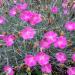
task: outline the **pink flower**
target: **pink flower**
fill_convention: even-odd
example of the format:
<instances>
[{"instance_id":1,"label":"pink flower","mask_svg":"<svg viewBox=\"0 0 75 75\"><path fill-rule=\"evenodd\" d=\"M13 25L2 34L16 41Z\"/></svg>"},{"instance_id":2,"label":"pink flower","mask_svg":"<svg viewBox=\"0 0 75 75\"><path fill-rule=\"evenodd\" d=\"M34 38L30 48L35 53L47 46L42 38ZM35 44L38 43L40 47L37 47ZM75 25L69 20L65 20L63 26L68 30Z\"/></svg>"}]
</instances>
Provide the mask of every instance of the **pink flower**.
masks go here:
<instances>
[{"instance_id":1,"label":"pink flower","mask_svg":"<svg viewBox=\"0 0 75 75\"><path fill-rule=\"evenodd\" d=\"M0 0L0 8L3 4L3 0Z\"/></svg>"},{"instance_id":2,"label":"pink flower","mask_svg":"<svg viewBox=\"0 0 75 75\"><path fill-rule=\"evenodd\" d=\"M70 21L65 24L65 28L69 31L71 31L75 30L75 22Z\"/></svg>"},{"instance_id":3,"label":"pink flower","mask_svg":"<svg viewBox=\"0 0 75 75\"><path fill-rule=\"evenodd\" d=\"M53 6L51 9L51 11L53 14L57 14L58 12L58 7L57 6Z\"/></svg>"},{"instance_id":4,"label":"pink flower","mask_svg":"<svg viewBox=\"0 0 75 75\"><path fill-rule=\"evenodd\" d=\"M75 63L75 53L73 54L72 55L72 59Z\"/></svg>"},{"instance_id":5,"label":"pink flower","mask_svg":"<svg viewBox=\"0 0 75 75\"><path fill-rule=\"evenodd\" d=\"M32 55L26 55L24 59L25 64L29 66L30 67L35 66L36 65L36 61L34 56Z\"/></svg>"},{"instance_id":6,"label":"pink flower","mask_svg":"<svg viewBox=\"0 0 75 75\"><path fill-rule=\"evenodd\" d=\"M49 48L51 43L47 41L45 40L47 39L42 39L40 42L40 46L42 49Z\"/></svg>"},{"instance_id":7,"label":"pink flower","mask_svg":"<svg viewBox=\"0 0 75 75\"><path fill-rule=\"evenodd\" d=\"M22 11L26 9L27 9L28 5L27 3L22 3L24 4L19 3L21 4L17 4L15 7L17 11Z\"/></svg>"},{"instance_id":8,"label":"pink flower","mask_svg":"<svg viewBox=\"0 0 75 75\"><path fill-rule=\"evenodd\" d=\"M14 72L12 67L10 66L4 66L3 70L4 68L4 73L5 71L7 75L14 75Z\"/></svg>"},{"instance_id":9,"label":"pink flower","mask_svg":"<svg viewBox=\"0 0 75 75\"><path fill-rule=\"evenodd\" d=\"M66 54L62 52L58 52L58 54L57 52L55 56L57 60L57 61L61 63L65 63L65 62L67 59Z\"/></svg>"},{"instance_id":10,"label":"pink flower","mask_svg":"<svg viewBox=\"0 0 75 75\"><path fill-rule=\"evenodd\" d=\"M55 42L57 39L57 34L56 33L52 31L48 31L47 34L46 32L43 38L40 42L40 46L42 49L47 48L49 48L51 44Z\"/></svg>"},{"instance_id":11,"label":"pink flower","mask_svg":"<svg viewBox=\"0 0 75 75\"><path fill-rule=\"evenodd\" d=\"M42 17L41 14L40 14L33 12L33 15L30 21L31 26L32 25L35 25L41 22L42 21Z\"/></svg>"},{"instance_id":12,"label":"pink flower","mask_svg":"<svg viewBox=\"0 0 75 75\"><path fill-rule=\"evenodd\" d=\"M75 67L69 67L67 71L67 74L70 75L75 75Z\"/></svg>"},{"instance_id":13,"label":"pink flower","mask_svg":"<svg viewBox=\"0 0 75 75\"><path fill-rule=\"evenodd\" d=\"M20 31L20 35L23 39L28 40L34 38L34 37L36 33L35 29L34 29L31 27L28 26L26 27L22 30Z\"/></svg>"},{"instance_id":14,"label":"pink flower","mask_svg":"<svg viewBox=\"0 0 75 75\"><path fill-rule=\"evenodd\" d=\"M52 68L51 64L47 64L43 66L41 66L41 68L42 72L47 73L51 73L52 72Z\"/></svg>"},{"instance_id":15,"label":"pink flower","mask_svg":"<svg viewBox=\"0 0 75 75\"><path fill-rule=\"evenodd\" d=\"M72 7L72 9L75 9L75 2Z\"/></svg>"},{"instance_id":16,"label":"pink flower","mask_svg":"<svg viewBox=\"0 0 75 75\"><path fill-rule=\"evenodd\" d=\"M5 24L6 19L5 18L4 16L0 16L0 25Z\"/></svg>"},{"instance_id":17,"label":"pink flower","mask_svg":"<svg viewBox=\"0 0 75 75\"><path fill-rule=\"evenodd\" d=\"M17 0L13 0L14 3L17 3Z\"/></svg>"},{"instance_id":18,"label":"pink flower","mask_svg":"<svg viewBox=\"0 0 75 75\"><path fill-rule=\"evenodd\" d=\"M9 15L13 17L16 16L17 12L15 8L16 7L12 7L9 11Z\"/></svg>"},{"instance_id":19,"label":"pink flower","mask_svg":"<svg viewBox=\"0 0 75 75\"><path fill-rule=\"evenodd\" d=\"M62 36L58 37L58 38L54 44L54 47L64 49L67 45L67 41L66 37Z\"/></svg>"},{"instance_id":20,"label":"pink flower","mask_svg":"<svg viewBox=\"0 0 75 75\"><path fill-rule=\"evenodd\" d=\"M47 31L49 32L45 33L44 38L46 38L48 42L54 43L57 39L57 33L56 33L52 31Z\"/></svg>"},{"instance_id":21,"label":"pink flower","mask_svg":"<svg viewBox=\"0 0 75 75\"><path fill-rule=\"evenodd\" d=\"M6 37L5 35L3 39L7 47L8 46L9 47L13 45L14 44L15 36L13 35L6 35Z\"/></svg>"},{"instance_id":22,"label":"pink flower","mask_svg":"<svg viewBox=\"0 0 75 75\"><path fill-rule=\"evenodd\" d=\"M67 9L63 9L63 13L64 15L68 15L69 14L69 10L66 8Z\"/></svg>"},{"instance_id":23,"label":"pink flower","mask_svg":"<svg viewBox=\"0 0 75 75\"><path fill-rule=\"evenodd\" d=\"M64 3L63 1L62 5L63 9L67 9L67 3Z\"/></svg>"},{"instance_id":24,"label":"pink flower","mask_svg":"<svg viewBox=\"0 0 75 75\"><path fill-rule=\"evenodd\" d=\"M24 21L29 22L32 18L33 13L31 11L27 10L26 11L22 11L20 14L20 16L19 16L22 21Z\"/></svg>"},{"instance_id":25,"label":"pink flower","mask_svg":"<svg viewBox=\"0 0 75 75\"><path fill-rule=\"evenodd\" d=\"M0 39L3 39L5 35L1 34L0 35Z\"/></svg>"},{"instance_id":26,"label":"pink flower","mask_svg":"<svg viewBox=\"0 0 75 75\"><path fill-rule=\"evenodd\" d=\"M36 57L36 61L41 65L43 65L41 66L45 65L49 63L50 56L44 53L44 52L41 52L37 53Z\"/></svg>"}]
</instances>

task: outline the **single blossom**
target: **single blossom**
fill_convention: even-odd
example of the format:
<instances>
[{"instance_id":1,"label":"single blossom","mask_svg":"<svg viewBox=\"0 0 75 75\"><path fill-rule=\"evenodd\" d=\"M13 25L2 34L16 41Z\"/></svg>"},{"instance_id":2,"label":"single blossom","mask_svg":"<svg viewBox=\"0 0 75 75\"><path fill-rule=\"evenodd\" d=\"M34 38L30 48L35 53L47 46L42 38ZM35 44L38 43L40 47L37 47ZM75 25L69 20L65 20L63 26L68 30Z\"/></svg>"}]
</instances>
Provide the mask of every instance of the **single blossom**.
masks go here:
<instances>
[{"instance_id":1,"label":"single blossom","mask_svg":"<svg viewBox=\"0 0 75 75\"><path fill-rule=\"evenodd\" d=\"M6 18L4 16L0 16L0 25L1 25L5 24L6 20Z\"/></svg>"},{"instance_id":2,"label":"single blossom","mask_svg":"<svg viewBox=\"0 0 75 75\"><path fill-rule=\"evenodd\" d=\"M53 6L51 9L51 11L53 14L57 14L58 12L58 7L57 6Z\"/></svg>"},{"instance_id":3,"label":"single blossom","mask_svg":"<svg viewBox=\"0 0 75 75\"><path fill-rule=\"evenodd\" d=\"M75 63L75 53L73 54L72 55L72 59Z\"/></svg>"},{"instance_id":4,"label":"single blossom","mask_svg":"<svg viewBox=\"0 0 75 75\"><path fill-rule=\"evenodd\" d=\"M26 55L24 59L24 62L27 66L32 67L36 65L36 61L34 56L29 54L30 55Z\"/></svg>"},{"instance_id":5,"label":"single blossom","mask_svg":"<svg viewBox=\"0 0 75 75\"><path fill-rule=\"evenodd\" d=\"M44 34L44 39L45 37L47 41L51 43L54 43L57 39L57 33L56 33L53 31L48 31L48 32Z\"/></svg>"},{"instance_id":6,"label":"single blossom","mask_svg":"<svg viewBox=\"0 0 75 75\"><path fill-rule=\"evenodd\" d=\"M48 64L49 62L50 56L43 52L39 52L38 54L37 52L36 59L36 60L38 63L39 64L42 66Z\"/></svg>"},{"instance_id":7,"label":"single blossom","mask_svg":"<svg viewBox=\"0 0 75 75\"><path fill-rule=\"evenodd\" d=\"M8 75L14 75L14 71L12 67L10 66L4 66L3 71L4 69L4 72Z\"/></svg>"},{"instance_id":8,"label":"single blossom","mask_svg":"<svg viewBox=\"0 0 75 75\"><path fill-rule=\"evenodd\" d=\"M27 10L23 11L20 13L20 14L19 18L23 21L29 22L32 18L33 13L31 12L33 11Z\"/></svg>"},{"instance_id":9,"label":"single blossom","mask_svg":"<svg viewBox=\"0 0 75 75\"><path fill-rule=\"evenodd\" d=\"M67 9L63 9L63 13L64 15L68 15L69 14L69 10Z\"/></svg>"},{"instance_id":10,"label":"single blossom","mask_svg":"<svg viewBox=\"0 0 75 75\"><path fill-rule=\"evenodd\" d=\"M67 71L67 74L70 75L75 75L75 67L69 67Z\"/></svg>"},{"instance_id":11,"label":"single blossom","mask_svg":"<svg viewBox=\"0 0 75 75\"><path fill-rule=\"evenodd\" d=\"M9 11L9 15L13 17L16 16L17 12L15 7L12 7Z\"/></svg>"},{"instance_id":12,"label":"single blossom","mask_svg":"<svg viewBox=\"0 0 75 75\"><path fill-rule=\"evenodd\" d=\"M9 35L4 36L4 38L3 39L7 47L9 47L13 45L14 44L15 36L11 34Z\"/></svg>"},{"instance_id":13,"label":"single blossom","mask_svg":"<svg viewBox=\"0 0 75 75\"><path fill-rule=\"evenodd\" d=\"M51 47L49 46L52 44L45 39L43 39L39 42L40 48L44 49L47 48Z\"/></svg>"},{"instance_id":14,"label":"single blossom","mask_svg":"<svg viewBox=\"0 0 75 75\"><path fill-rule=\"evenodd\" d=\"M67 59L66 54L62 52L58 52L57 54L56 52L55 58L56 58L58 62L63 63L65 63Z\"/></svg>"},{"instance_id":15,"label":"single blossom","mask_svg":"<svg viewBox=\"0 0 75 75\"><path fill-rule=\"evenodd\" d=\"M28 26L26 27L22 30L20 31L20 35L24 40L28 40L34 38L34 37L36 33L35 29L31 27Z\"/></svg>"},{"instance_id":16,"label":"single blossom","mask_svg":"<svg viewBox=\"0 0 75 75\"><path fill-rule=\"evenodd\" d=\"M13 6L13 7L9 9L9 15L13 17L14 16L19 12L23 11L23 10L27 9L28 5L27 3L19 3Z\"/></svg>"},{"instance_id":17,"label":"single blossom","mask_svg":"<svg viewBox=\"0 0 75 75\"><path fill-rule=\"evenodd\" d=\"M52 72L52 68L51 64L45 64L47 65L41 66L41 71L45 73L51 73Z\"/></svg>"},{"instance_id":18,"label":"single blossom","mask_svg":"<svg viewBox=\"0 0 75 75\"><path fill-rule=\"evenodd\" d=\"M63 2L62 5L63 9L67 9L67 3Z\"/></svg>"},{"instance_id":19,"label":"single blossom","mask_svg":"<svg viewBox=\"0 0 75 75\"><path fill-rule=\"evenodd\" d=\"M27 9L28 5L27 3L19 3L18 5L17 3L15 7L17 11L22 11L26 9Z\"/></svg>"},{"instance_id":20,"label":"single blossom","mask_svg":"<svg viewBox=\"0 0 75 75\"><path fill-rule=\"evenodd\" d=\"M71 31L75 30L75 22L70 21L65 24L65 28L69 31Z\"/></svg>"},{"instance_id":21,"label":"single blossom","mask_svg":"<svg viewBox=\"0 0 75 75\"><path fill-rule=\"evenodd\" d=\"M35 25L41 22L42 20L42 15L37 13L33 12L33 15L30 21L31 26L32 25Z\"/></svg>"},{"instance_id":22,"label":"single blossom","mask_svg":"<svg viewBox=\"0 0 75 75\"><path fill-rule=\"evenodd\" d=\"M0 39L3 39L5 35L1 34L0 35Z\"/></svg>"},{"instance_id":23,"label":"single blossom","mask_svg":"<svg viewBox=\"0 0 75 75\"><path fill-rule=\"evenodd\" d=\"M58 37L58 38L54 44L54 47L64 49L67 45L67 41L66 37L62 36Z\"/></svg>"},{"instance_id":24,"label":"single blossom","mask_svg":"<svg viewBox=\"0 0 75 75\"><path fill-rule=\"evenodd\" d=\"M72 7L72 9L75 9L75 2Z\"/></svg>"}]
</instances>

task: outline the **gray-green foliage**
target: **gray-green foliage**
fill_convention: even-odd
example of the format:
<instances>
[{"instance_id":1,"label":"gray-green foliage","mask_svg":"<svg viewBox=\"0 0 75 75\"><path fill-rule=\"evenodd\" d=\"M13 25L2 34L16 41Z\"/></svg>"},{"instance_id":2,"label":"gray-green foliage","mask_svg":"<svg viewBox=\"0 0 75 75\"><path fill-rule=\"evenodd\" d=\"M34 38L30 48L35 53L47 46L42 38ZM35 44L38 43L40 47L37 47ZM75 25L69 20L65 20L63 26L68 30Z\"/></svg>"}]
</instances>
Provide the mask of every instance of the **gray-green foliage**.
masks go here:
<instances>
[{"instance_id":1,"label":"gray-green foliage","mask_svg":"<svg viewBox=\"0 0 75 75\"><path fill-rule=\"evenodd\" d=\"M55 30L59 35L61 31L63 31L68 39L72 39L74 45L75 43L75 32L73 32L71 33L66 30L65 31L64 25L72 16L75 13L73 13L74 11L69 12L69 15L65 15L65 16L63 15L62 8L61 3L62 5L62 0L57 0L57 2L55 3L51 0L26 0L27 3L28 1L31 5L31 8L29 5L28 9L33 11L41 13L42 15L45 19L40 23L33 27L36 29L37 33L34 39L27 41L26 41L19 37L18 39L17 37L17 39L12 47L8 47L4 46L0 47L0 70L2 70L2 66L7 65L5 64L9 65L8 64L12 66L14 66L19 65L23 63L23 59L26 53L29 53L34 54L39 51L39 47L38 47L35 49L33 48L34 42L38 41L43 37L44 31L53 30ZM18 15L14 17L10 17L8 14L9 8L10 8L14 5L12 1L13 0L7 1L9 0L3 0L3 5L0 9L0 15L5 15L7 19L7 21L5 25L0 25L0 33L5 32L7 32L7 34L13 34L17 35L19 31L25 27L26 26L30 24L27 23L22 21L18 18L19 14ZM56 49L52 46L51 48L46 51L51 50L50 53L53 57L52 63L54 63L57 67L57 62L55 60L54 56L57 51L61 51L63 50ZM51 14L50 10L51 6L54 6L52 5L57 5L59 9L59 10L58 14ZM71 54L74 52L69 48L67 48L62 51L65 52L68 56L69 60L71 60ZM51 17L53 19L53 23L48 23L48 21ZM18 53L17 50L20 49L21 51L21 53ZM4 43L3 44L5 43L1 40L0 39L0 43ZM74 22L75 18L75 17L73 17L72 19ZM46 7L48 8L46 11ZM48 15L49 13L50 15L50 16ZM0 74L0 75L4 75L2 74ZM6 13L7 11L7 15Z\"/></svg>"}]
</instances>

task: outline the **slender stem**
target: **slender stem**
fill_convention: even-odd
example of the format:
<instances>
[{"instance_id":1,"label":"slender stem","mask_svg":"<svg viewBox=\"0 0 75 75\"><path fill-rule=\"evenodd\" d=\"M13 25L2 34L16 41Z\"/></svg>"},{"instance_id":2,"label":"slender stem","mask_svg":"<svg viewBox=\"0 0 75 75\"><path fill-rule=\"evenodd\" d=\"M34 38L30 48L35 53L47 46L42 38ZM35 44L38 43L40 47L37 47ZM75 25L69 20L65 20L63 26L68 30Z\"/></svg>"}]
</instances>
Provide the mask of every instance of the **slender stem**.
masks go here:
<instances>
[{"instance_id":1,"label":"slender stem","mask_svg":"<svg viewBox=\"0 0 75 75\"><path fill-rule=\"evenodd\" d=\"M28 75L31 75L31 72L28 72Z\"/></svg>"}]
</instances>

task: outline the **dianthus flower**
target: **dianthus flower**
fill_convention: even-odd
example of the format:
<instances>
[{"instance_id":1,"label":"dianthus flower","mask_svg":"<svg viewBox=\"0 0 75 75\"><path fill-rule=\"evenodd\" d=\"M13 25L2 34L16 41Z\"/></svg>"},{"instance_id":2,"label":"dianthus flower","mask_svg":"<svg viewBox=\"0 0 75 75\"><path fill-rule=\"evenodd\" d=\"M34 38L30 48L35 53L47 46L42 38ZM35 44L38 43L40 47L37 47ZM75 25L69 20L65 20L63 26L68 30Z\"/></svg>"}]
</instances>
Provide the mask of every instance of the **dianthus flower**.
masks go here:
<instances>
[{"instance_id":1,"label":"dianthus flower","mask_svg":"<svg viewBox=\"0 0 75 75\"><path fill-rule=\"evenodd\" d=\"M6 20L6 18L4 16L0 16L0 25L1 25L5 24Z\"/></svg>"},{"instance_id":2,"label":"dianthus flower","mask_svg":"<svg viewBox=\"0 0 75 75\"><path fill-rule=\"evenodd\" d=\"M28 40L34 38L34 37L36 33L35 29L31 27L28 26L26 27L22 30L20 31L20 35L24 40Z\"/></svg>"},{"instance_id":3,"label":"dianthus flower","mask_svg":"<svg viewBox=\"0 0 75 75\"><path fill-rule=\"evenodd\" d=\"M16 16L17 12L15 7L11 7L13 8L9 9L9 15L13 17Z\"/></svg>"},{"instance_id":4,"label":"dianthus flower","mask_svg":"<svg viewBox=\"0 0 75 75\"><path fill-rule=\"evenodd\" d=\"M73 54L72 55L72 59L75 63L75 53Z\"/></svg>"},{"instance_id":5,"label":"dianthus flower","mask_svg":"<svg viewBox=\"0 0 75 75\"><path fill-rule=\"evenodd\" d=\"M10 66L4 66L3 71L4 69L4 72L8 75L14 75L14 72L12 67Z\"/></svg>"},{"instance_id":6,"label":"dianthus flower","mask_svg":"<svg viewBox=\"0 0 75 75\"><path fill-rule=\"evenodd\" d=\"M0 0L0 8L3 4L3 0Z\"/></svg>"},{"instance_id":7,"label":"dianthus flower","mask_svg":"<svg viewBox=\"0 0 75 75\"><path fill-rule=\"evenodd\" d=\"M19 3L21 4L16 4L15 8L16 8L17 11L22 11L26 9L27 9L28 5L27 3Z\"/></svg>"},{"instance_id":8,"label":"dianthus flower","mask_svg":"<svg viewBox=\"0 0 75 75\"><path fill-rule=\"evenodd\" d=\"M0 35L0 39L3 39L5 35L1 34Z\"/></svg>"},{"instance_id":9,"label":"dianthus flower","mask_svg":"<svg viewBox=\"0 0 75 75\"><path fill-rule=\"evenodd\" d=\"M71 31L75 30L75 22L70 21L65 24L65 28L69 31Z\"/></svg>"},{"instance_id":10,"label":"dianthus flower","mask_svg":"<svg viewBox=\"0 0 75 75\"><path fill-rule=\"evenodd\" d=\"M49 62L50 56L43 52L39 52L38 54L37 52L36 59L36 60L38 63L39 64L42 66L48 64Z\"/></svg>"},{"instance_id":11,"label":"dianthus flower","mask_svg":"<svg viewBox=\"0 0 75 75\"><path fill-rule=\"evenodd\" d=\"M32 19L32 17L33 13L29 10L25 10L27 11L23 11L19 14L21 15L19 16L21 20L28 22Z\"/></svg>"},{"instance_id":12,"label":"dianthus flower","mask_svg":"<svg viewBox=\"0 0 75 75\"><path fill-rule=\"evenodd\" d=\"M41 66L41 71L45 73L51 73L52 72L52 68L51 64L45 64L47 65Z\"/></svg>"},{"instance_id":13,"label":"dianthus flower","mask_svg":"<svg viewBox=\"0 0 75 75\"><path fill-rule=\"evenodd\" d=\"M62 52L57 52L59 53L56 53L55 57L57 60L57 61L61 63L65 63L65 62L67 59L66 54Z\"/></svg>"},{"instance_id":14,"label":"dianthus flower","mask_svg":"<svg viewBox=\"0 0 75 75\"><path fill-rule=\"evenodd\" d=\"M67 45L67 41L66 37L62 36L58 37L58 38L54 44L54 47L64 49Z\"/></svg>"},{"instance_id":15,"label":"dianthus flower","mask_svg":"<svg viewBox=\"0 0 75 75\"><path fill-rule=\"evenodd\" d=\"M57 14L58 12L58 7L57 6L53 6L51 9L51 11L53 14Z\"/></svg>"},{"instance_id":16,"label":"dianthus flower","mask_svg":"<svg viewBox=\"0 0 75 75\"><path fill-rule=\"evenodd\" d=\"M44 34L44 39L45 37L47 41L51 43L54 43L57 39L57 33L56 33L52 31L48 31L48 32Z\"/></svg>"},{"instance_id":17,"label":"dianthus flower","mask_svg":"<svg viewBox=\"0 0 75 75\"><path fill-rule=\"evenodd\" d=\"M3 39L7 47L8 46L9 47L13 45L14 44L15 36L11 34L12 35L8 35L4 36L4 38Z\"/></svg>"},{"instance_id":18,"label":"dianthus flower","mask_svg":"<svg viewBox=\"0 0 75 75\"><path fill-rule=\"evenodd\" d=\"M32 25L35 25L41 22L42 21L42 17L41 14L40 14L33 12L33 15L30 21L31 26Z\"/></svg>"},{"instance_id":19,"label":"dianthus flower","mask_svg":"<svg viewBox=\"0 0 75 75\"><path fill-rule=\"evenodd\" d=\"M36 65L36 61L34 56L29 54L30 55L26 55L24 59L24 62L27 66L31 67Z\"/></svg>"},{"instance_id":20,"label":"dianthus flower","mask_svg":"<svg viewBox=\"0 0 75 75\"><path fill-rule=\"evenodd\" d=\"M40 48L45 49L45 48L49 48L51 43L46 40L47 39L42 39L39 44L40 46Z\"/></svg>"},{"instance_id":21,"label":"dianthus flower","mask_svg":"<svg viewBox=\"0 0 75 75\"><path fill-rule=\"evenodd\" d=\"M75 67L69 67L67 71L67 74L70 75L75 75Z\"/></svg>"}]
</instances>

